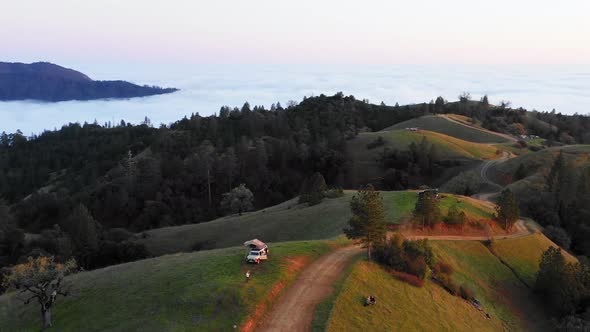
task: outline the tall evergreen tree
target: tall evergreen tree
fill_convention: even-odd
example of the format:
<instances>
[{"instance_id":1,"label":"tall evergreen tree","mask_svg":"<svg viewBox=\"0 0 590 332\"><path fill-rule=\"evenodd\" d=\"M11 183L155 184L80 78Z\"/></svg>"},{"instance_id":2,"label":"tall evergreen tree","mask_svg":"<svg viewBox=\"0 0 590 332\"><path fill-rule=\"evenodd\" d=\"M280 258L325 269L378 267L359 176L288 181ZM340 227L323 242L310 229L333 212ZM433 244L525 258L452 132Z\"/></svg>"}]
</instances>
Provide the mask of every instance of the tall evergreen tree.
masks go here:
<instances>
[{"instance_id":1,"label":"tall evergreen tree","mask_svg":"<svg viewBox=\"0 0 590 332\"><path fill-rule=\"evenodd\" d=\"M371 259L373 250L377 245L381 245L386 240L386 233L387 229L383 204L380 194L370 185L365 188L360 190L352 199L350 206L351 208L352 216L347 227L344 231L348 238L356 240L361 243L364 248L367 248L368 258Z\"/></svg>"},{"instance_id":2,"label":"tall evergreen tree","mask_svg":"<svg viewBox=\"0 0 590 332\"><path fill-rule=\"evenodd\" d=\"M441 213L437 196L435 192L428 190L418 194L418 198L413 212L414 222L421 224L422 228L435 226L434 225L441 221Z\"/></svg>"},{"instance_id":3,"label":"tall evergreen tree","mask_svg":"<svg viewBox=\"0 0 590 332\"><path fill-rule=\"evenodd\" d=\"M510 189L506 188L501 193L498 199L496 207L496 212L494 217L498 222L502 223L507 231L511 231L512 227L520 217L518 202L515 195Z\"/></svg>"}]
</instances>

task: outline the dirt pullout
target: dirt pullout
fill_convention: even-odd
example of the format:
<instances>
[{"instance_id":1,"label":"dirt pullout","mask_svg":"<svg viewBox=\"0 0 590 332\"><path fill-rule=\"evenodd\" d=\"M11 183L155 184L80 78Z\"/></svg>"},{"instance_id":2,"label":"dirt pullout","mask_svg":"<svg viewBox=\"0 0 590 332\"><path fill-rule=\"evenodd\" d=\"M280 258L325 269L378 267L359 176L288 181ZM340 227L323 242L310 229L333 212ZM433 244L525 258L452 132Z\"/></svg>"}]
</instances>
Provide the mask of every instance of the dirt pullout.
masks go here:
<instances>
[{"instance_id":1,"label":"dirt pullout","mask_svg":"<svg viewBox=\"0 0 590 332\"><path fill-rule=\"evenodd\" d=\"M318 259L305 269L279 300L257 331L310 331L315 307L333 291L333 285L347 265L352 261L353 257L362 252L358 247L351 246L336 250Z\"/></svg>"}]
</instances>

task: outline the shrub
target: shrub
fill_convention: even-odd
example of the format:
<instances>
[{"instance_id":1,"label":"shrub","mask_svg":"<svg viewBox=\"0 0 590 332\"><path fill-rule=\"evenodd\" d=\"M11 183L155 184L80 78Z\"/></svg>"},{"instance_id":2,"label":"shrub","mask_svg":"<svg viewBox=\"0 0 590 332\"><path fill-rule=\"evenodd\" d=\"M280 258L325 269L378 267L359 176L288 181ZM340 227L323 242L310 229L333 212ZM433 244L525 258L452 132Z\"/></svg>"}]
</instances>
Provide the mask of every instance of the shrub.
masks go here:
<instances>
[{"instance_id":1,"label":"shrub","mask_svg":"<svg viewBox=\"0 0 590 332\"><path fill-rule=\"evenodd\" d=\"M420 288L424 286L424 280L417 277L418 276L398 271L392 270L388 272L397 279L404 282L408 283L416 287L420 287Z\"/></svg>"},{"instance_id":2,"label":"shrub","mask_svg":"<svg viewBox=\"0 0 590 332\"><path fill-rule=\"evenodd\" d=\"M464 299L470 301L474 299L475 298L475 294L474 293L470 288L465 285L461 285L459 289L459 295Z\"/></svg>"},{"instance_id":3,"label":"shrub","mask_svg":"<svg viewBox=\"0 0 590 332\"><path fill-rule=\"evenodd\" d=\"M344 193L342 188L331 188L324 192L324 197L329 198L336 198L344 196Z\"/></svg>"},{"instance_id":4,"label":"shrub","mask_svg":"<svg viewBox=\"0 0 590 332\"><path fill-rule=\"evenodd\" d=\"M452 193L468 196L472 195L479 192L481 184L478 174L473 171L467 171L461 173L450 180L445 184L444 189Z\"/></svg>"},{"instance_id":5,"label":"shrub","mask_svg":"<svg viewBox=\"0 0 590 332\"><path fill-rule=\"evenodd\" d=\"M453 274L454 270L452 266L451 265L444 262L439 262L435 264L433 269L436 274L438 275L445 274L445 275L449 275Z\"/></svg>"},{"instance_id":6,"label":"shrub","mask_svg":"<svg viewBox=\"0 0 590 332\"><path fill-rule=\"evenodd\" d=\"M372 149L376 148L380 146L383 146L385 143L384 139L380 136L378 138L368 144L367 145L367 149L371 150Z\"/></svg>"},{"instance_id":7,"label":"shrub","mask_svg":"<svg viewBox=\"0 0 590 332\"><path fill-rule=\"evenodd\" d=\"M428 267L423 256L419 256L413 259L408 259L406 263L407 267L407 272L416 276L423 279L425 278L428 272Z\"/></svg>"},{"instance_id":8,"label":"shrub","mask_svg":"<svg viewBox=\"0 0 590 332\"><path fill-rule=\"evenodd\" d=\"M543 230L543 234L546 236L558 245L566 250L570 248L571 243L571 239L568 234L563 228L555 226L550 225Z\"/></svg>"}]
</instances>

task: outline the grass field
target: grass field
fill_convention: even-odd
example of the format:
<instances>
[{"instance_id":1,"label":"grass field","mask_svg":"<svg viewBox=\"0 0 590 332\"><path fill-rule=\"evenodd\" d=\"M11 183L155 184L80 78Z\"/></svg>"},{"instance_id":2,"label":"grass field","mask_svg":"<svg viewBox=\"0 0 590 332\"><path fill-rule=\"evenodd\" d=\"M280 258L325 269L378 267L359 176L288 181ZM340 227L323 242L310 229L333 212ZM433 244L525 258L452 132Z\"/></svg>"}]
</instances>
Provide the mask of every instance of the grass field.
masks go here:
<instances>
[{"instance_id":1,"label":"grass field","mask_svg":"<svg viewBox=\"0 0 590 332\"><path fill-rule=\"evenodd\" d=\"M186 252L195 250L198 245L203 249L222 248L242 245L245 241L255 238L268 242L275 242L332 238L342 234L342 229L350 218L350 212L349 203L353 193L347 192L343 197L325 200L320 204L310 207L305 204L298 204L297 198L285 202L275 206L254 212L246 213L241 216L234 215L203 223L169 227L151 230L146 232L147 238L140 240L154 256L178 252Z\"/></svg>"},{"instance_id":2,"label":"grass field","mask_svg":"<svg viewBox=\"0 0 590 332\"><path fill-rule=\"evenodd\" d=\"M430 282L426 282L424 288L418 288L396 279L375 264L360 260L354 267L337 298L330 316L327 331L461 331L502 331L502 323L497 317L487 320L484 315L462 299L451 295L442 288ZM377 305L369 307L364 307L364 299L369 293L377 296Z\"/></svg>"},{"instance_id":3,"label":"grass field","mask_svg":"<svg viewBox=\"0 0 590 332\"><path fill-rule=\"evenodd\" d=\"M442 288L430 281L426 281L424 288L417 288L394 278L377 265L363 261L356 264L334 302L328 325L328 331L343 331L366 330L391 331L395 330L414 331L430 330L437 331L455 331L542 330L547 327L546 316L529 288L520 281L509 268L505 265L480 242L474 241L431 241L432 245L438 259L448 263L454 268L453 278L458 285L465 285L474 290L476 298L482 303L484 310L492 315L490 320L486 319L484 315L462 299L451 295ZM523 252L521 261L513 261L517 269L524 269L537 262L536 256L527 253L542 251L545 246L526 237L512 240L498 240L496 243L515 252ZM363 300L369 293L378 297L378 305L369 308L363 307Z\"/></svg>"},{"instance_id":4,"label":"grass field","mask_svg":"<svg viewBox=\"0 0 590 332\"><path fill-rule=\"evenodd\" d=\"M522 163L527 171L527 176L533 177L529 179L525 178L527 184L520 187L536 190L538 189L539 182L543 181L545 173L547 173L560 151L563 151L566 160L573 163L577 167L586 167L590 166L590 145L574 145L576 146L556 147L550 148L536 152L524 154L505 162L499 163L491 167L490 171L494 181L505 185L512 183L514 174L521 163Z\"/></svg>"},{"instance_id":5,"label":"grass field","mask_svg":"<svg viewBox=\"0 0 590 332\"><path fill-rule=\"evenodd\" d=\"M375 161L384 148L396 149L401 151L405 151L409 150L409 146L412 142L419 144L423 138L427 139L429 143L435 145L442 159L454 159L458 158L477 159L495 159L497 148L487 144L476 143L463 140L433 131L422 130L418 132L407 131L408 130L387 130L378 132L362 133L355 138L347 143L347 150L356 161ZM381 136L385 142L384 146L371 149L366 148L368 144L374 141Z\"/></svg>"},{"instance_id":6,"label":"grass field","mask_svg":"<svg viewBox=\"0 0 590 332\"><path fill-rule=\"evenodd\" d=\"M437 132L463 140L478 143L500 143L505 142L508 140L501 136L488 132L464 126L453 122L439 116L425 116L399 123L384 130L396 130L411 127L417 127L424 130ZM467 121L464 118L463 121Z\"/></svg>"},{"instance_id":7,"label":"grass field","mask_svg":"<svg viewBox=\"0 0 590 332\"><path fill-rule=\"evenodd\" d=\"M536 274L538 270L540 260L543 252L551 246L558 247L558 246L542 234L533 234L526 237L514 239L508 239L494 242L494 252L512 267L514 268L516 272L528 285L533 286L536 279ZM577 260L565 251L562 251L568 261L573 262Z\"/></svg>"},{"instance_id":8,"label":"grass field","mask_svg":"<svg viewBox=\"0 0 590 332\"><path fill-rule=\"evenodd\" d=\"M321 203L311 207L304 204L298 204L296 198L272 207L238 216L226 217L209 222L156 229L145 232L147 237L138 241L145 244L150 253L155 256L172 253L194 251L198 245L203 249L221 248L241 245L245 241L254 238L258 238L266 242L277 242L299 240L326 239L340 236L350 217L350 201L355 191L346 191L343 197L325 200ZM381 192L388 223L395 224L401 223L410 216L415 205L417 194L412 191ZM441 202L441 209L444 215L450 207L455 204L472 219L487 219L491 216L492 210L488 203L461 196L448 195ZM458 198L462 203L457 203Z\"/></svg>"},{"instance_id":9,"label":"grass field","mask_svg":"<svg viewBox=\"0 0 590 332\"><path fill-rule=\"evenodd\" d=\"M270 260L257 266L243 264L244 248L232 248L202 252L169 255L77 274L67 278L73 286L73 296L60 298L53 312L54 327L51 331L232 331L234 325L241 326L260 303L267 304L290 282L296 277L298 271L315 258L329 251L333 243L325 241L310 241L306 242L291 242L276 244L271 247ZM37 304L25 306L15 298L14 292L0 297L0 331L38 331L40 326L40 316ZM244 275L247 269L252 269L252 279L246 284Z\"/></svg>"}]
</instances>

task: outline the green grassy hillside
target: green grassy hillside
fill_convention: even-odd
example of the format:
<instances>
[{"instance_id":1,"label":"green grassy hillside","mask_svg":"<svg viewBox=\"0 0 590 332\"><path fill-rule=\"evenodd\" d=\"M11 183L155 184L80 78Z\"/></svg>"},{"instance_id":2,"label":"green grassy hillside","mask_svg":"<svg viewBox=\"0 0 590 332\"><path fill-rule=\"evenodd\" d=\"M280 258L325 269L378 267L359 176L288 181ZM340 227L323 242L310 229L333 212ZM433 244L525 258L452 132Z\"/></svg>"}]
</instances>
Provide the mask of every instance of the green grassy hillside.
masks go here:
<instances>
[{"instance_id":1,"label":"green grassy hillside","mask_svg":"<svg viewBox=\"0 0 590 332\"><path fill-rule=\"evenodd\" d=\"M465 141L446 135L430 131L413 132L404 130L391 130L385 131L366 133L361 133L352 140L347 141L347 150L348 158L353 161L350 173L352 178L359 184L375 181L381 178L384 172L379 161L384 149L407 151L412 142L418 144L425 138L436 147L440 157L445 160L459 160L463 162L472 163L484 159L494 159L499 156L495 152L499 149L493 145L476 143ZM369 150L366 146L378 139L380 136L386 144ZM453 169L447 169L449 172Z\"/></svg>"},{"instance_id":2,"label":"green grassy hillside","mask_svg":"<svg viewBox=\"0 0 590 332\"><path fill-rule=\"evenodd\" d=\"M327 239L339 236L350 218L350 201L355 191L346 191L343 197L325 200L320 204L313 206L298 204L296 199L262 210L245 214L241 216L236 215L222 218L209 222L156 229L145 232L147 236L139 241L145 244L152 255L158 255L202 249L221 248L241 245L244 241L254 238L258 238L266 242L276 242L298 240ZM388 222L393 224L400 223L410 216L415 205L417 194L411 190L410 191L381 192ZM441 201L441 209L444 215L450 207L455 204L467 214L471 219L486 219L491 217L492 209L488 203L461 196L449 195Z\"/></svg>"},{"instance_id":3,"label":"green grassy hillside","mask_svg":"<svg viewBox=\"0 0 590 332\"><path fill-rule=\"evenodd\" d=\"M529 288L481 242L473 241L432 241L432 245L438 259L449 263L455 270L453 277L458 285L465 285L474 290L477 299L482 303L484 310L491 314L491 319L486 319L485 315L463 300L450 294L433 282L427 280L423 288L417 288L394 278L386 273L383 269L375 264L364 261L358 262L336 297L328 323L328 331L386 330L423 331L421 330L449 331L544 330L548 324L543 311ZM496 241L498 248L509 248L509 253L502 251L502 255L516 258L509 261L513 269L520 270L527 270L535 274L538 263L538 254L545 249L548 240L541 235L534 235L524 238ZM363 298L372 293L378 297L378 305L368 308L363 307Z\"/></svg>"},{"instance_id":4,"label":"green grassy hillside","mask_svg":"<svg viewBox=\"0 0 590 332\"><path fill-rule=\"evenodd\" d=\"M545 177L552 165L559 152L562 150L566 161L573 163L577 168L586 167L590 167L590 145L577 145L573 146L559 147L550 148L537 152L525 154L501 163L496 164L490 168L490 174L493 181L505 185L509 185L510 189L514 191L523 197L529 196L543 189L545 182ZM520 181L513 182L513 177L520 164L523 164L528 176Z\"/></svg>"},{"instance_id":5,"label":"green grassy hillside","mask_svg":"<svg viewBox=\"0 0 590 332\"><path fill-rule=\"evenodd\" d=\"M517 274L530 286L534 285L536 278L536 274L538 270L538 264L544 251L551 247L559 247L541 233L537 233L523 238L513 239L508 239L494 242L493 251L509 265L514 268ZM568 261L573 262L577 259L564 251L563 253Z\"/></svg>"},{"instance_id":6,"label":"green grassy hillside","mask_svg":"<svg viewBox=\"0 0 590 332\"><path fill-rule=\"evenodd\" d=\"M431 115L433 116L425 116L399 123L385 130L396 130L411 127L417 127L424 130L437 132L463 140L478 143L496 143L507 142L507 139L501 136L489 132L468 127L448 120L440 116Z\"/></svg>"},{"instance_id":7,"label":"green grassy hillside","mask_svg":"<svg viewBox=\"0 0 590 332\"><path fill-rule=\"evenodd\" d=\"M279 243L272 246L270 260L258 266L247 265L243 262L244 248L234 248L164 256L77 274L66 279L72 286L72 295L59 300L53 312L54 327L49 331L231 331L236 326L242 326L259 305L268 305L296 276L299 271L314 258L329 251L332 244L325 241ZM25 306L17 298L15 292L0 296L0 331L39 331L40 317L38 306L33 304ZM251 282L245 283L245 272L249 268L252 272Z\"/></svg>"},{"instance_id":8,"label":"green grassy hillside","mask_svg":"<svg viewBox=\"0 0 590 332\"><path fill-rule=\"evenodd\" d=\"M476 331L502 331L502 323L497 317L487 321L486 317L466 302L457 297L451 295L442 288L428 281L423 288L417 288L394 278L377 265L366 261L357 262L351 273L345 282L332 310L328 324L327 331ZM378 300L377 305L370 307L364 307L364 298L369 294L375 294Z\"/></svg>"}]
</instances>

